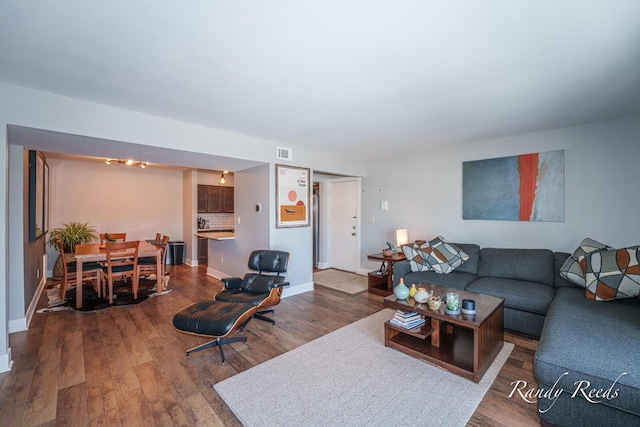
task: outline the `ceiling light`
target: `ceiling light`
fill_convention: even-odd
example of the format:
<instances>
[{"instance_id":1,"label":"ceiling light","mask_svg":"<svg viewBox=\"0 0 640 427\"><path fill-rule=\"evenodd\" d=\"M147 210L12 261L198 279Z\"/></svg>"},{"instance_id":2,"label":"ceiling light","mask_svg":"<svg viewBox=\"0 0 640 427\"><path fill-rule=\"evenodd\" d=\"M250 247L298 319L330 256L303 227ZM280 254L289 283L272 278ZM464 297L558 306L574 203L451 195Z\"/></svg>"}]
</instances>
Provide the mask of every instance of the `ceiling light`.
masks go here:
<instances>
[{"instance_id":1,"label":"ceiling light","mask_svg":"<svg viewBox=\"0 0 640 427\"><path fill-rule=\"evenodd\" d=\"M110 165L114 163L119 164L130 166L138 166L142 168L146 168L150 163L149 162L135 161L137 160L127 159L129 160L115 159L107 158L105 164Z\"/></svg>"}]
</instances>

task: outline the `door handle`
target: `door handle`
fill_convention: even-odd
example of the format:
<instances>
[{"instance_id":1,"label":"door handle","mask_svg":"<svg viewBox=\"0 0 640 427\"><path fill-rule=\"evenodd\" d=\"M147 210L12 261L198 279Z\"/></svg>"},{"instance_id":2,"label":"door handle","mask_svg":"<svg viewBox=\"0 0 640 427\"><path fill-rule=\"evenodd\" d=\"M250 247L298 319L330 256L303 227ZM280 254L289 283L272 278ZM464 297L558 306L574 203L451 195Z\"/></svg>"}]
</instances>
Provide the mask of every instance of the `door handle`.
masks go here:
<instances>
[{"instance_id":1,"label":"door handle","mask_svg":"<svg viewBox=\"0 0 640 427\"><path fill-rule=\"evenodd\" d=\"M357 234L354 232L350 234L353 236L354 236Z\"/></svg>"}]
</instances>

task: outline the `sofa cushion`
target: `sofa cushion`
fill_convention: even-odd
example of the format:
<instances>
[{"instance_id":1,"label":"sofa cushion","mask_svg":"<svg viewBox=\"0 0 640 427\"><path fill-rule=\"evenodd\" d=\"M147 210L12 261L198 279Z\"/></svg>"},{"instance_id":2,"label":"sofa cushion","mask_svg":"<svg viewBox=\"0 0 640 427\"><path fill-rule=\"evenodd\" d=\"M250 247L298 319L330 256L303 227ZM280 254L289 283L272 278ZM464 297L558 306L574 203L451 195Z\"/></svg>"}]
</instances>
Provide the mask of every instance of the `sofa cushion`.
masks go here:
<instances>
[{"instance_id":1,"label":"sofa cushion","mask_svg":"<svg viewBox=\"0 0 640 427\"><path fill-rule=\"evenodd\" d=\"M627 248L592 252L578 258L584 276L587 298L602 301L640 296L640 255L638 246Z\"/></svg>"},{"instance_id":2,"label":"sofa cushion","mask_svg":"<svg viewBox=\"0 0 640 427\"><path fill-rule=\"evenodd\" d=\"M420 248L426 256L426 262L434 272L442 274L447 274L452 272L458 267L462 265L465 261L469 259L469 255L467 254L457 246L449 242L443 236L438 236L425 244Z\"/></svg>"},{"instance_id":3,"label":"sofa cushion","mask_svg":"<svg viewBox=\"0 0 640 427\"><path fill-rule=\"evenodd\" d=\"M477 279L477 276L469 273L456 271L449 274L440 274L433 271L411 272L405 275L404 276L404 282L408 287L412 284L420 285L421 284L433 284L463 290L472 282ZM397 271L396 267L398 264L397 262L394 266L394 276Z\"/></svg>"},{"instance_id":4,"label":"sofa cushion","mask_svg":"<svg viewBox=\"0 0 640 427\"><path fill-rule=\"evenodd\" d=\"M575 250L570 257L566 259L560 269L560 275L571 282L582 287L585 287L584 273L578 261L579 258L589 253L602 250L608 250L612 248L605 244L601 243L589 238L585 238Z\"/></svg>"},{"instance_id":5,"label":"sofa cushion","mask_svg":"<svg viewBox=\"0 0 640 427\"><path fill-rule=\"evenodd\" d=\"M570 253L562 252L554 252L554 287L578 287L582 288L583 287L570 281L569 281L560 274L560 269L571 255Z\"/></svg>"},{"instance_id":6,"label":"sofa cushion","mask_svg":"<svg viewBox=\"0 0 640 427\"><path fill-rule=\"evenodd\" d=\"M469 274L477 275L478 271L478 267L480 256L480 249L479 245L475 244L461 243L455 243L455 245L469 255L468 260L458 267L455 271L458 272L471 273Z\"/></svg>"},{"instance_id":7,"label":"sofa cushion","mask_svg":"<svg viewBox=\"0 0 640 427\"><path fill-rule=\"evenodd\" d=\"M640 363L638 363L638 346L640 342L640 305L637 299L618 300L605 304L584 298L584 290L564 287L556 290L555 297L548 311L534 360L534 370L537 380L547 386L557 383L555 388L571 395L582 380L590 382L589 389L619 389L616 397L611 399L602 398L600 405L611 406L640 416ZM541 409L547 409L552 401L545 398ZM578 393L574 399L582 399L582 395Z\"/></svg>"},{"instance_id":8,"label":"sofa cushion","mask_svg":"<svg viewBox=\"0 0 640 427\"><path fill-rule=\"evenodd\" d=\"M488 277L484 277L477 280L467 286L466 290L479 293L505 298L505 308L511 308L544 315L547 311L550 304L553 299L555 291L553 287L534 282L500 278Z\"/></svg>"},{"instance_id":9,"label":"sofa cushion","mask_svg":"<svg viewBox=\"0 0 640 427\"><path fill-rule=\"evenodd\" d=\"M509 279L540 283L553 286L553 252L545 249L513 249L491 248L482 248L480 251L480 261L478 269L478 276L483 277L491 277Z\"/></svg>"},{"instance_id":10,"label":"sofa cushion","mask_svg":"<svg viewBox=\"0 0 640 427\"><path fill-rule=\"evenodd\" d=\"M412 245L403 245L402 250L408 262L409 262L411 271L415 272L422 271L430 271L431 269L429 265L426 261L427 256L422 250L426 243L417 243L417 242Z\"/></svg>"}]
</instances>

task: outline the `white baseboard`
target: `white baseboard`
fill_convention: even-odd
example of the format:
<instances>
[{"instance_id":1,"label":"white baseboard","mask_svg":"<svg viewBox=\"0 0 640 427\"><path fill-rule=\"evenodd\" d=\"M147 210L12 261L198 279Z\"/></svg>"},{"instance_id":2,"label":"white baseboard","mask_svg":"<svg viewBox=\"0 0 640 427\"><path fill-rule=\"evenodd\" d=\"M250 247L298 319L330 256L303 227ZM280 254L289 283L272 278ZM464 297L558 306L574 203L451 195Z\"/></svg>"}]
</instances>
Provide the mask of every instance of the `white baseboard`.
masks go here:
<instances>
[{"instance_id":1,"label":"white baseboard","mask_svg":"<svg viewBox=\"0 0 640 427\"><path fill-rule=\"evenodd\" d=\"M283 290L282 298L284 298L300 294L314 290L314 286L313 282L310 282L302 284L293 286L285 287Z\"/></svg>"},{"instance_id":2,"label":"white baseboard","mask_svg":"<svg viewBox=\"0 0 640 427\"><path fill-rule=\"evenodd\" d=\"M365 269L361 268L358 268L357 272L356 272L357 274L367 276L370 270Z\"/></svg>"},{"instance_id":3,"label":"white baseboard","mask_svg":"<svg viewBox=\"0 0 640 427\"><path fill-rule=\"evenodd\" d=\"M18 319L9 320L8 325L8 334L25 331L28 329L28 324L26 316Z\"/></svg>"},{"instance_id":4,"label":"white baseboard","mask_svg":"<svg viewBox=\"0 0 640 427\"><path fill-rule=\"evenodd\" d=\"M0 355L0 373L3 372L7 372L11 370L13 363L13 361L11 357L11 348L8 348L7 353L8 354Z\"/></svg>"},{"instance_id":5,"label":"white baseboard","mask_svg":"<svg viewBox=\"0 0 640 427\"><path fill-rule=\"evenodd\" d=\"M197 267L199 264L197 260L193 260L188 258L186 258L184 264L185 264L191 267Z\"/></svg>"},{"instance_id":6,"label":"white baseboard","mask_svg":"<svg viewBox=\"0 0 640 427\"><path fill-rule=\"evenodd\" d=\"M34 296L31 301L28 307L24 317L16 319L9 320L7 325L9 334L11 333L20 332L28 330L28 327L36 310L37 303L39 300L43 290L46 284L46 280L43 276L39 283Z\"/></svg>"},{"instance_id":7,"label":"white baseboard","mask_svg":"<svg viewBox=\"0 0 640 427\"><path fill-rule=\"evenodd\" d=\"M230 277L229 275L219 271L212 268L207 267L207 272L206 274L215 278L219 280Z\"/></svg>"},{"instance_id":8,"label":"white baseboard","mask_svg":"<svg viewBox=\"0 0 640 427\"><path fill-rule=\"evenodd\" d=\"M329 263L325 262L321 263L318 263L317 266L318 269L327 269L331 267Z\"/></svg>"}]
</instances>

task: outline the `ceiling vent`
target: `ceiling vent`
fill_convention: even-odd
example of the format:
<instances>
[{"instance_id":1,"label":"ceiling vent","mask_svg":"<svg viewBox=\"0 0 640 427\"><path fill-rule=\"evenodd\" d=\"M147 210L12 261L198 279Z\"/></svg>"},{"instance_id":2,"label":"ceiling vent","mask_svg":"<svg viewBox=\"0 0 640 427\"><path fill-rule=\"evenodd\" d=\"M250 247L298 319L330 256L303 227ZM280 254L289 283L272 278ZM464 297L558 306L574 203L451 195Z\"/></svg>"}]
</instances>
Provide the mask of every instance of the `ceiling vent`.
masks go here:
<instances>
[{"instance_id":1,"label":"ceiling vent","mask_svg":"<svg viewBox=\"0 0 640 427\"><path fill-rule=\"evenodd\" d=\"M292 149L283 147L277 147L277 159L279 160L283 160L292 161Z\"/></svg>"}]
</instances>

